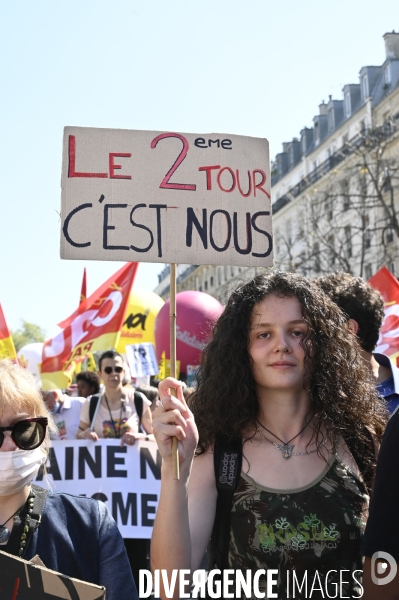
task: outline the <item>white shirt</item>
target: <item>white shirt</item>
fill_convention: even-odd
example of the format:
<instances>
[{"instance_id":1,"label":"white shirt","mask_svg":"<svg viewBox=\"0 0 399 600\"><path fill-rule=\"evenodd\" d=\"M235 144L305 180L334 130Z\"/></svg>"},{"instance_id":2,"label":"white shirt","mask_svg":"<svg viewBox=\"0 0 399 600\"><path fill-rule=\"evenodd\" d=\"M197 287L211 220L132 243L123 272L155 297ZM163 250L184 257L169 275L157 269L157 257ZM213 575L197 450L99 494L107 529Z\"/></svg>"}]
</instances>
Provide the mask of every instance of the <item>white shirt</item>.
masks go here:
<instances>
[{"instance_id":1,"label":"white shirt","mask_svg":"<svg viewBox=\"0 0 399 600\"><path fill-rule=\"evenodd\" d=\"M58 428L58 435L53 438L54 439L70 440L75 438L78 431L82 407L86 399L81 397L71 397L65 394L63 396L63 401L58 412L53 414L53 418Z\"/></svg>"}]
</instances>

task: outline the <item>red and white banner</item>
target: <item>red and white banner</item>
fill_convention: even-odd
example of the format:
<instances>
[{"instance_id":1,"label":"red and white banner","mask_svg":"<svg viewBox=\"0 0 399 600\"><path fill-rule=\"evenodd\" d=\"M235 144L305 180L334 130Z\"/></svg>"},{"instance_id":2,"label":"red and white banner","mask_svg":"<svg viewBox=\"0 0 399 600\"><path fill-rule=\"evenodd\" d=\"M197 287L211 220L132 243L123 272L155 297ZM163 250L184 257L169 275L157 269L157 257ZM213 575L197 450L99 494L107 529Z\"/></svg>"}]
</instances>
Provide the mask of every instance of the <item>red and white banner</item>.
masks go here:
<instances>
[{"instance_id":1,"label":"red and white banner","mask_svg":"<svg viewBox=\"0 0 399 600\"><path fill-rule=\"evenodd\" d=\"M74 371L75 363L91 352L113 348L117 344L131 290L137 269L138 263L127 263L113 276L109 279L88 298L80 304L79 308L68 318L58 325L64 329L57 336L45 342L43 349L41 371L42 386L44 390L57 388L62 389L68 386L71 378L69 374Z\"/></svg>"},{"instance_id":2,"label":"red and white banner","mask_svg":"<svg viewBox=\"0 0 399 600\"><path fill-rule=\"evenodd\" d=\"M385 317L380 331L380 335L377 346L376 352L382 353L390 357L393 362L397 365L399 356L399 281L394 277L386 267L382 267L368 282L380 292L384 300Z\"/></svg>"}]
</instances>

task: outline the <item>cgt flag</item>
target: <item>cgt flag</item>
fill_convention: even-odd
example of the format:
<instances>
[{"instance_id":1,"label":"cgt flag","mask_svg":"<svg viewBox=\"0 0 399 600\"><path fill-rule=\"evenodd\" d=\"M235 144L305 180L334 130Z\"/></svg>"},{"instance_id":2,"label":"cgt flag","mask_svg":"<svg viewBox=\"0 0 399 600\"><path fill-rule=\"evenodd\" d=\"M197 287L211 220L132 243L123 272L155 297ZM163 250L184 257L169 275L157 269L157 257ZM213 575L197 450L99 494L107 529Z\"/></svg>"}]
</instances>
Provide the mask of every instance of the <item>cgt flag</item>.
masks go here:
<instances>
[{"instance_id":1,"label":"cgt flag","mask_svg":"<svg viewBox=\"0 0 399 600\"><path fill-rule=\"evenodd\" d=\"M7 325L1 305L0 306L0 359L9 359L14 362L18 362L16 350L14 345L13 340Z\"/></svg>"},{"instance_id":2,"label":"cgt flag","mask_svg":"<svg viewBox=\"0 0 399 600\"><path fill-rule=\"evenodd\" d=\"M67 319L58 325L64 329L53 338L44 343L42 355L41 376L43 389L47 390L56 388L61 389L67 387L70 383L77 361L91 352L105 350L116 346L122 326L127 304L137 269L138 263L127 263L114 275L110 278L88 298L80 304L79 308Z\"/></svg>"},{"instance_id":3,"label":"cgt flag","mask_svg":"<svg viewBox=\"0 0 399 600\"><path fill-rule=\"evenodd\" d=\"M375 351L387 355L395 364L399 364L399 281L394 277L386 267L382 267L374 276L370 278L369 283L380 292L384 300L384 309L385 315L381 329L377 347Z\"/></svg>"}]
</instances>

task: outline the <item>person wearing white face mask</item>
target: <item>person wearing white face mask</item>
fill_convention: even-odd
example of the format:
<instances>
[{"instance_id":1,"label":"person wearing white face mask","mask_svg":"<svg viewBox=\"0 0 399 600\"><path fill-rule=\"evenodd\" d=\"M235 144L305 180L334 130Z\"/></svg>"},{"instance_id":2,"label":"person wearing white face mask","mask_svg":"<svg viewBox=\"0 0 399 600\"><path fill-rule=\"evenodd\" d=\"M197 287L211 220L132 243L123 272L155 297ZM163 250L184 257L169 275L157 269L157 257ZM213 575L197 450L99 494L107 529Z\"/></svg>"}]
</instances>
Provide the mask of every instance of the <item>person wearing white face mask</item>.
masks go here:
<instances>
[{"instance_id":1,"label":"person wearing white face mask","mask_svg":"<svg viewBox=\"0 0 399 600\"><path fill-rule=\"evenodd\" d=\"M78 579L106 587L107 600L115 600L125 596L134 600L138 598L122 539L115 522L104 504L93 499L61 493L50 493L32 483L40 467L47 459L49 439L48 429L57 430L44 404L35 382L29 372L6 360L0 362L0 550L30 561L37 554L47 568Z\"/></svg>"}]
</instances>

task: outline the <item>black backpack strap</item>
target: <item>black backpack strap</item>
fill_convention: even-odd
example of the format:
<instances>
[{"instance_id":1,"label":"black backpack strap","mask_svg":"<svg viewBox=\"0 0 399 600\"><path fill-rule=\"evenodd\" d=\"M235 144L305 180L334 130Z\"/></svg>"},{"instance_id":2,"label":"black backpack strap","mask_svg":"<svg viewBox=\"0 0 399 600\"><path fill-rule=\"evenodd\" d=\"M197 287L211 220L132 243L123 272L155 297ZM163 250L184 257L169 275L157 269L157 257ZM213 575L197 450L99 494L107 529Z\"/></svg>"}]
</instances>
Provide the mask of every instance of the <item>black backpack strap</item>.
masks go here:
<instances>
[{"instance_id":1,"label":"black backpack strap","mask_svg":"<svg viewBox=\"0 0 399 600\"><path fill-rule=\"evenodd\" d=\"M134 400L135 406L139 421L139 431L141 428L141 423L143 411L143 398L140 392L139 392L134 391Z\"/></svg>"},{"instance_id":2,"label":"black backpack strap","mask_svg":"<svg viewBox=\"0 0 399 600\"><path fill-rule=\"evenodd\" d=\"M375 462L375 447L373 437L367 426L364 430L366 441L362 449L361 454L358 446L355 442L354 438L349 437L344 439L354 459L357 464L365 484L370 493L373 484L374 470L372 466Z\"/></svg>"},{"instance_id":3,"label":"black backpack strap","mask_svg":"<svg viewBox=\"0 0 399 600\"><path fill-rule=\"evenodd\" d=\"M221 570L228 568L228 555L230 539L230 532L231 512L234 493L237 487L240 476L242 463L242 441L239 440L227 442L226 440L217 440L214 446L214 465L216 484L218 493L215 518L211 540L211 570L215 566Z\"/></svg>"},{"instance_id":4,"label":"black backpack strap","mask_svg":"<svg viewBox=\"0 0 399 600\"><path fill-rule=\"evenodd\" d=\"M90 427L91 427L93 419L98 402L100 398L98 395L94 395L90 397L89 414Z\"/></svg>"}]
</instances>

